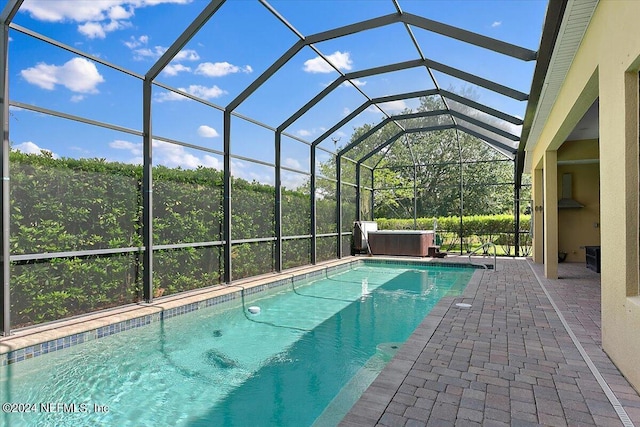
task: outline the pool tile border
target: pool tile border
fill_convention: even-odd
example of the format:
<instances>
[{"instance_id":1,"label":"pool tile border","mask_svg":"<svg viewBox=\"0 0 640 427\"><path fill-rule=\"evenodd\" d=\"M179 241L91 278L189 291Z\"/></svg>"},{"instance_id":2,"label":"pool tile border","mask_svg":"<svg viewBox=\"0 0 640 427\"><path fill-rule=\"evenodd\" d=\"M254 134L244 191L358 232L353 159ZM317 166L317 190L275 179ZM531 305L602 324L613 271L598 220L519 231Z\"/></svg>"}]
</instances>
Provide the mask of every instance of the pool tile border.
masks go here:
<instances>
[{"instance_id":1,"label":"pool tile border","mask_svg":"<svg viewBox=\"0 0 640 427\"><path fill-rule=\"evenodd\" d=\"M60 337L55 338L29 345L28 341L38 340L37 334L33 337L27 339L18 335L14 335L0 339L0 366L6 366L90 341L133 329L216 305L242 298L244 292L245 297L287 285L307 282L329 274L341 273L359 265L377 264L388 265L405 265L409 264L427 266L449 268L472 268L477 269L481 266L454 262L438 262L422 259L357 258L327 265L322 265L311 271L284 273L285 277L263 283L257 283L266 279L235 283L201 294L206 296L212 292L225 292L222 294L171 307L164 307L165 301L148 304L136 304L141 308L152 308L155 312L149 314L135 315L131 318ZM82 317L74 320L81 326L84 322ZM55 327L42 333L55 333ZM136 313L134 308L130 313ZM25 343L21 346L21 339ZM106 312L107 318L110 313Z\"/></svg>"}]
</instances>

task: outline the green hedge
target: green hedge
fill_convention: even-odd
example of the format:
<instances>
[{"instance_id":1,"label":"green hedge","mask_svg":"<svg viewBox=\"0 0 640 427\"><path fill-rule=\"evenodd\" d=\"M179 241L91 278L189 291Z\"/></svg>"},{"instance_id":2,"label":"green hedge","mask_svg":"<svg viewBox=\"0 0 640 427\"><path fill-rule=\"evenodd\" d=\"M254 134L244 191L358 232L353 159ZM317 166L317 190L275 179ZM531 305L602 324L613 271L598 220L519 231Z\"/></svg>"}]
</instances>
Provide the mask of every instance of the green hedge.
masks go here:
<instances>
[{"instance_id":1,"label":"green hedge","mask_svg":"<svg viewBox=\"0 0 640 427\"><path fill-rule=\"evenodd\" d=\"M460 230L460 217L437 217L437 231L445 250L455 251L470 252L488 242L494 243L497 247L499 255L515 256L515 239L514 235L515 225L514 215L476 215L474 216L462 216L462 234ZM520 241L519 254L525 256L529 255L531 250L530 221L530 215L520 215ZM398 219L376 218L379 229L414 229L414 219ZM434 218L416 218L417 229L424 230L433 230L434 220Z\"/></svg>"},{"instance_id":2,"label":"green hedge","mask_svg":"<svg viewBox=\"0 0 640 427\"><path fill-rule=\"evenodd\" d=\"M13 328L49 321L141 300L142 256L142 166L96 159L74 159L10 152L11 200L11 255L17 255L102 249L131 248L135 251L120 255L59 259L12 263L10 280ZM153 237L155 245L221 241L223 218L223 173L211 168L183 169L158 166L153 168ZM221 246L213 247L155 250L153 283L155 295L167 295L220 283L224 267L224 252ZM273 186L232 178L232 239L274 238L275 195ZM274 242L234 244L231 256L234 279L274 271ZM283 235L310 235L310 206L308 192L282 190ZM317 210L320 221L318 233L335 232L335 201L318 199ZM309 264L309 251L297 250L308 245L308 238L297 244L292 241L286 245L285 268ZM321 254L323 259L335 257L336 250L325 250L323 241Z\"/></svg>"},{"instance_id":3,"label":"green hedge","mask_svg":"<svg viewBox=\"0 0 640 427\"><path fill-rule=\"evenodd\" d=\"M473 216L463 216L462 221L462 236L465 237L475 235L488 235L504 233L513 233L515 226L513 215L475 215ZM433 229L434 219L437 219L437 229L442 231L453 232L460 236L460 217L441 217L435 218L417 218L416 223L418 230L429 230ZM414 229L414 219L398 219L376 218L379 229ZM528 232L530 225L530 215L520 215L520 232Z\"/></svg>"},{"instance_id":4,"label":"green hedge","mask_svg":"<svg viewBox=\"0 0 640 427\"><path fill-rule=\"evenodd\" d=\"M40 323L138 301L142 295L142 170L142 166L96 159L55 158L45 153L40 155L10 152L11 219L10 242L12 255L19 255L104 249L130 248L131 252L109 256L73 257L12 263L10 280L12 328ZM211 168L183 169L158 166L153 168L153 245L222 241L223 217L223 173ZM154 252L153 286L156 295L168 295L220 283L224 268L224 252L221 246L158 250ZM274 238L275 195L273 186L232 178L232 239ZM231 255L233 279L243 278L273 271L275 242L234 244ZM298 191L282 190L282 227L284 236L310 235L311 217L308 188ZM485 217L464 217L464 238L470 243L472 236L513 232L513 217L504 215ZM287 268L309 264L310 239L286 240L283 246L283 267ZM337 233L336 202L331 196L317 199L317 234ZM356 212L354 205L355 191L346 185L343 189L342 231L350 231ZM337 238L332 236L317 238L317 257L319 261L335 259L337 250ZM453 236L458 234L459 219L455 217L438 218L438 229ZM377 219L380 228L413 228L413 220ZM335 194L335 182L319 178L318 182L327 194ZM433 228L433 218L420 218L417 226L424 230ZM344 252L348 253L348 237L341 240ZM523 217L521 228L525 231L529 221Z\"/></svg>"}]
</instances>

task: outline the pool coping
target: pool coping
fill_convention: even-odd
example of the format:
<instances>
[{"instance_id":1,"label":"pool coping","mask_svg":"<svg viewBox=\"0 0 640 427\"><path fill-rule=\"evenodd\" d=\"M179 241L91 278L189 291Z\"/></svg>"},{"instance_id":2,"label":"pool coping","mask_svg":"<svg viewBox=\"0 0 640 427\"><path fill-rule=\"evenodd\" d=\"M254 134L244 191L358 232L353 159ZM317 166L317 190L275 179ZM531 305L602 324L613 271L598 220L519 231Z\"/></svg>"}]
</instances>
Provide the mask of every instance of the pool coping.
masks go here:
<instances>
[{"instance_id":1,"label":"pool coping","mask_svg":"<svg viewBox=\"0 0 640 427\"><path fill-rule=\"evenodd\" d=\"M298 280L311 280L329 272L333 274L349 269L361 263L402 264L406 263L441 265L446 268L457 267L478 268L477 265L451 260L443 261L439 259L412 257L392 257L378 256L370 257L354 256L292 269L282 272L244 279L225 284L186 292L156 299L150 303L143 302L78 316L71 318L17 330L8 336L0 337L0 366L16 363L79 344L136 328L201 309L290 284ZM454 297L444 297L448 300Z\"/></svg>"}]
</instances>

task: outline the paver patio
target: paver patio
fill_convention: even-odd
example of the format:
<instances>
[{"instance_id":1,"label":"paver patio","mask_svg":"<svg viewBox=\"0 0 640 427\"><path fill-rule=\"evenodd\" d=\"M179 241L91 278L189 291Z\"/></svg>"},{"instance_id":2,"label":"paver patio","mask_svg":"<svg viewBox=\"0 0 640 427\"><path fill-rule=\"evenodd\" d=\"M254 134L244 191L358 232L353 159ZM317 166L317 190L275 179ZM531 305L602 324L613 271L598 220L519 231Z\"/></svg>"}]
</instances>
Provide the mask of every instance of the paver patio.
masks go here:
<instances>
[{"instance_id":1,"label":"paver patio","mask_svg":"<svg viewBox=\"0 0 640 427\"><path fill-rule=\"evenodd\" d=\"M561 426L609 426L640 425L640 397L601 349L600 328L600 276L580 264L559 264L559 280L545 280L541 266L524 259L501 259L495 269L476 274L461 297L443 299L419 327L342 421L341 426L531 426L538 425ZM575 343L552 304L557 307L579 344ZM611 390L618 413L605 391L607 387ZM597 379L598 374L607 382L604 389ZM587 364L588 359L597 370L595 375ZM472 304L469 308L457 307L456 303Z\"/></svg>"}]
</instances>

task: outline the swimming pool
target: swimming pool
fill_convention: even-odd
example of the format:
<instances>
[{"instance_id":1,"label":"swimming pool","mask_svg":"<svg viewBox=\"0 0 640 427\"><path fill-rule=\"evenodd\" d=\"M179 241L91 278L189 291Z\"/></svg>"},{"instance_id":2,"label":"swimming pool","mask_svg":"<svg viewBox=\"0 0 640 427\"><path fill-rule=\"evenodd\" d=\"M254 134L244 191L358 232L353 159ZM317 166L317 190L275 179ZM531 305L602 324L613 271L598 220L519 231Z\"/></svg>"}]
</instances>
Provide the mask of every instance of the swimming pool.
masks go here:
<instances>
[{"instance_id":1,"label":"swimming pool","mask_svg":"<svg viewBox=\"0 0 640 427\"><path fill-rule=\"evenodd\" d=\"M0 376L0 400L4 405L0 424L14 426L49 425L53 426L102 425L135 426L179 425L184 426L273 426L335 425L442 296L461 294L473 273L473 269L417 265L361 264L355 268L317 280L293 281L290 285L166 320L3 367ZM260 313L252 316L247 310L248 306L260 306Z\"/></svg>"}]
</instances>

